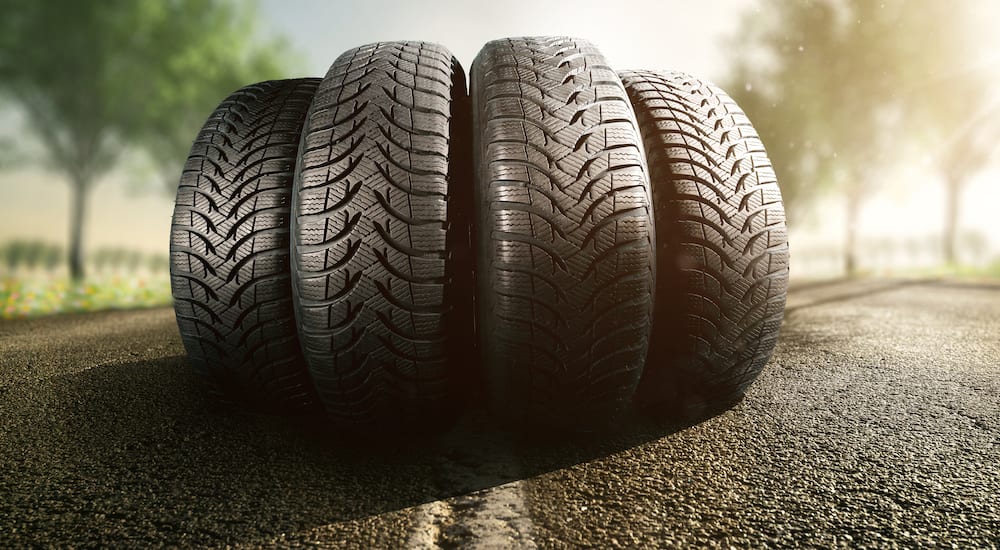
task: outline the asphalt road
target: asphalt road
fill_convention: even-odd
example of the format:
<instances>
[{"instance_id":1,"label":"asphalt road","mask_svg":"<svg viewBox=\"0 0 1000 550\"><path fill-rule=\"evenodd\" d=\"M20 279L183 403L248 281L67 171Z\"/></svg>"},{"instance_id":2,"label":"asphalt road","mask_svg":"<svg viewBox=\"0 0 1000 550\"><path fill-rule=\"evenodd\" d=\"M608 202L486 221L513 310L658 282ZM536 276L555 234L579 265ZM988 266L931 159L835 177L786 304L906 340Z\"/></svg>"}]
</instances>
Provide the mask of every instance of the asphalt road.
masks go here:
<instances>
[{"instance_id":1,"label":"asphalt road","mask_svg":"<svg viewBox=\"0 0 1000 550\"><path fill-rule=\"evenodd\" d=\"M878 546L927 544L964 547L997 547L1000 537L1000 286L924 281L870 281L807 285L793 289L781 338L772 361L741 404L714 417L664 426L630 414L617 432L563 440L519 437L497 430L482 411L471 411L441 438L365 451L302 419L259 416L213 403L188 371L171 310L112 312L0 323L0 547L148 545L403 547L724 546Z\"/></svg>"}]
</instances>

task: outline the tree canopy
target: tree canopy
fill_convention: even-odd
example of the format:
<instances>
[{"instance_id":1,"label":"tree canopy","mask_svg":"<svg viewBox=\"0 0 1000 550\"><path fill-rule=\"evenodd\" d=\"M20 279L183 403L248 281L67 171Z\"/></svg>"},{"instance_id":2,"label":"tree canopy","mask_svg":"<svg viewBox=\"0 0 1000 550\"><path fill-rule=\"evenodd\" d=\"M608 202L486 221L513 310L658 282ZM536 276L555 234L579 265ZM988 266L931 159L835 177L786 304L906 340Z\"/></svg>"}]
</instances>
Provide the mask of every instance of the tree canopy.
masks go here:
<instances>
[{"instance_id":1,"label":"tree canopy","mask_svg":"<svg viewBox=\"0 0 1000 550\"><path fill-rule=\"evenodd\" d=\"M99 0L91 3L72 0L0 0L0 96L11 100L26 113L27 129L41 141L50 165L67 176L73 193L70 263L75 276L82 272L79 243L86 197L95 180L114 166L125 151L144 151L165 171L170 188L175 184L190 144L206 116L221 99L237 88L256 81L281 77L288 71L283 60L288 48L278 40L262 38L254 28L255 14L254 5L220 0Z\"/></svg>"}]
</instances>

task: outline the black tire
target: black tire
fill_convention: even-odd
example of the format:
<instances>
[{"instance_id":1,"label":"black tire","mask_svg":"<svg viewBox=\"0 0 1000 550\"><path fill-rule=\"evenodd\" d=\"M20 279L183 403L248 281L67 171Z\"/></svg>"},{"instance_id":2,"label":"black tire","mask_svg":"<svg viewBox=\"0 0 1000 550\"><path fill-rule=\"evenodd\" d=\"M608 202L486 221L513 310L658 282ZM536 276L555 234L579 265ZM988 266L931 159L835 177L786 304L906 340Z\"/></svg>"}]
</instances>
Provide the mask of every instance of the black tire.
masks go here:
<instances>
[{"instance_id":1,"label":"black tire","mask_svg":"<svg viewBox=\"0 0 1000 550\"><path fill-rule=\"evenodd\" d=\"M637 400L652 411L695 415L729 406L738 401L768 361L776 342L783 316L788 277L788 247L784 212L777 180L760 139L745 114L720 88L680 72L621 72L641 128L651 173L657 228L657 306L650 354Z\"/></svg>"},{"instance_id":2,"label":"black tire","mask_svg":"<svg viewBox=\"0 0 1000 550\"><path fill-rule=\"evenodd\" d=\"M316 401L300 351L292 304L292 292L289 274L289 216L294 168L302 126L319 78L263 82L240 89L224 100L208 119L191 148L178 188L171 230L171 284L177 321L188 358L195 372L206 378L222 397L259 408L277 411L310 410Z\"/></svg>"},{"instance_id":3,"label":"black tire","mask_svg":"<svg viewBox=\"0 0 1000 550\"><path fill-rule=\"evenodd\" d=\"M491 402L495 410L514 423L541 422L550 426L584 426L610 418L632 400L647 351L653 303L654 233L649 183L638 128L622 84L596 48L585 41L562 37L495 40L482 48L473 65L471 81L475 144L478 323Z\"/></svg>"},{"instance_id":4,"label":"black tire","mask_svg":"<svg viewBox=\"0 0 1000 550\"><path fill-rule=\"evenodd\" d=\"M469 141L469 121L465 75L455 58L442 46L420 42L388 42L352 49L337 58L318 89L303 134L302 154L297 167L293 249L293 274L296 309L304 355L326 411L336 425L347 428L420 428L449 409L454 381L455 349L471 339L461 331L469 331L471 267L467 252L462 254L461 240L468 241L468 228L463 226L464 196L471 196L471 177L462 144Z\"/></svg>"}]
</instances>

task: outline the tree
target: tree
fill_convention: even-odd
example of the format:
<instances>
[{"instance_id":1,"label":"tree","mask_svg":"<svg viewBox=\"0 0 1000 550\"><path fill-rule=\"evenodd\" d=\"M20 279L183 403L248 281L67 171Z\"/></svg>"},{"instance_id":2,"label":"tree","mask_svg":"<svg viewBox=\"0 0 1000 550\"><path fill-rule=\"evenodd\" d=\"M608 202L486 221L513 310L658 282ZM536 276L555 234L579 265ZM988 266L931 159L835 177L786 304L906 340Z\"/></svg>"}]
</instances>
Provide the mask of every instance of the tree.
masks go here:
<instances>
[{"instance_id":1,"label":"tree","mask_svg":"<svg viewBox=\"0 0 1000 550\"><path fill-rule=\"evenodd\" d=\"M815 60L830 56L835 41L829 21L833 18L833 6L828 3L785 3L772 0L764 3L761 9L747 15L729 48L734 54L731 76L724 86L752 120L766 147L781 185L786 210L790 218L801 216L804 209L820 189L831 184L834 161L832 140L813 140L812 136L822 137L823 112L831 108L832 98L820 92L833 81L832 75L816 66Z\"/></svg>"},{"instance_id":2,"label":"tree","mask_svg":"<svg viewBox=\"0 0 1000 550\"><path fill-rule=\"evenodd\" d=\"M42 259L45 270L51 273L56 270L59 266L64 255L62 248L58 245L52 244L46 244L44 248L43 259Z\"/></svg>"},{"instance_id":3,"label":"tree","mask_svg":"<svg viewBox=\"0 0 1000 550\"><path fill-rule=\"evenodd\" d=\"M980 120L965 127L953 128L954 119L946 119L950 124L942 130L946 131L953 130L952 139L945 143L937 160L938 168L945 186L945 214L942 256L947 264L957 263L957 246L960 211L959 207L962 194L969 181L977 173L996 155L1000 138L996 128L1000 125L1000 111L989 111L982 116L990 121Z\"/></svg>"},{"instance_id":4,"label":"tree","mask_svg":"<svg viewBox=\"0 0 1000 550\"><path fill-rule=\"evenodd\" d=\"M989 7L985 1L968 0L959 4L943 2L920 2L920 9L906 12L908 32L903 38L909 51L911 86L905 90L903 101L907 105L908 133L918 137L917 146L932 153L928 155L939 173L945 189L945 221L942 242L942 255L946 263L953 264L958 260L956 252L961 195L970 180L997 155L1000 138L1000 103L996 100L993 82L997 76L997 60L977 58L977 54L982 48L982 37L993 30L978 16Z\"/></svg>"},{"instance_id":5,"label":"tree","mask_svg":"<svg viewBox=\"0 0 1000 550\"><path fill-rule=\"evenodd\" d=\"M69 271L76 280L84 275L82 245L87 199L97 179L113 168L127 150L143 150L163 169L178 174L189 145L204 118L221 98L238 87L254 81L280 77L283 72L278 55L285 51L283 44L272 40L257 40L253 28L253 12L247 5L237 5L221 0L101 0L93 3L73 0L0 0L0 92L24 110L29 129L42 143L50 166L67 177L71 191Z\"/></svg>"},{"instance_id":6,"label":"tree","mask_svg":"<svg viewBox=\"0 0 1000 550\"><path fill-rule=\"evenodd\" d=\"M928 75L942 68L938 57L927 53L952 35L933 30L936 13L957 9L953 3L897 0L809 0L801 2L767 0L760 11L747 17L739 34L741 43L729 89L757 126L776 168L791 217L800 214L803 206L823 188L834 188L842 194L846 204L845 269L849 275L855 273L859 209L879 184L876 170L907 151L914 139L911 129L912 110L927 110L933 100L914 91L926 87Z\"/></svg>"},{"instance_id":7,"label":"tree","mask_svg":"<svg viewBox=\"0 0 1000 550\"><path fill-rule=\"evenodd\" d=\"M26 241L16 240L8 243L5 248L5 258L9 272L13 273L25 263L25 259L29 254L29 246Z\"/></svg>"}]
</instances>

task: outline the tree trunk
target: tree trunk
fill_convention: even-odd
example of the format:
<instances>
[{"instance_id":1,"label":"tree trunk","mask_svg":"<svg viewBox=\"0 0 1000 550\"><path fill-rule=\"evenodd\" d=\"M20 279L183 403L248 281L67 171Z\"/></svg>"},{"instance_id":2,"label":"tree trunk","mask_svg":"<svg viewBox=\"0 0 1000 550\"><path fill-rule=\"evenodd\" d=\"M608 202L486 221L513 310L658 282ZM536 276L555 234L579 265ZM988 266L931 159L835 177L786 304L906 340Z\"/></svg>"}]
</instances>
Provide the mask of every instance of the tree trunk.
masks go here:
<instances>
[{"instance_id":1,"label":"tree trunk","mask_svg":"<svg viewBox=\"0 0 1000 550\"><path fill-rule=\"evenodd\" d=\"M860 196L861 195L860 186L847 189L846 206L846 225L844 259L844 268L846 276L851 277L857 274L857 239L858 221L861 203Z\"/></svg>"},{"instance_id":2,"label":"tree trunk","mask_svg":"<svg viewBox=\"0 0 1000 550\"><path fill-rule=\"evenodd\" d=\"M953 265L957 262L957 255L956 251L957 243L958 208L962 187L962 182L956 175L950 174L945 176L946 189L945 204L945 213L943 243L943 258L946 264Z\"/></svg>"},{"instance_id":3,"label":"tree trunk","mask_svg":"<svg viewBox=\"0 0 1000 550\"><path fill-rule=\"evenodd\" d=\"M86 178L80 175L73 175L71 179L71 210L69 232L68 264L70 276L75 281L82 280L85 274L83 258L83 234L85 222L86 206L90 183Z\"/></svg>"}]
</instances>

